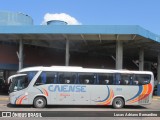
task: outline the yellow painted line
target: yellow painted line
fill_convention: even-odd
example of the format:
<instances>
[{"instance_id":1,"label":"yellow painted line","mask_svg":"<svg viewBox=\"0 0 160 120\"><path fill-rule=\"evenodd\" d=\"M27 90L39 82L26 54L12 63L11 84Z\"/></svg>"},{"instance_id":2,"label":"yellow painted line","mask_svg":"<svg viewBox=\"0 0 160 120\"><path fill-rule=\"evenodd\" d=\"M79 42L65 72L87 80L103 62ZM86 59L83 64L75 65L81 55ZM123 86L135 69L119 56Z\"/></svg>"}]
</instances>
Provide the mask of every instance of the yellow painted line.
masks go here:
<instances>
[{"instance_id":1,"label":"yellow painted line","mask_svg":"<svg viewBox=\"0 0 160 120\"><path fill-rule=\"evenodd\" d=\"M160 100L160 98L152 98L155 99Z\"/></svg>"},{"instance_id":2,"label":"yellow painted line","mask_svg":"<svg viewBox=\"0 0 160 120\"><path fill-rule=\"evenodd\" d=\"M0 101L7 100L9 100L9 98L0 98Z\"/></svg>"},{"instance_id":3,"label":"yellow painted line","mask_svg":"<svg viewBox=\"0 0 160 120\"><path fill-rule=\"evenodd\" d=\"M155 100L159 100L157 99L152 99Z\"/></svg>"},{"instance_id":4,"label":"yellow painted line","mask_svg":"<svg viewBox=\"0 0 160 120\"><path fill-rule=\"evenodd\" d=\"M155 96L152 98L160 98L160 96Z\"/></svg>"}]
</instances>

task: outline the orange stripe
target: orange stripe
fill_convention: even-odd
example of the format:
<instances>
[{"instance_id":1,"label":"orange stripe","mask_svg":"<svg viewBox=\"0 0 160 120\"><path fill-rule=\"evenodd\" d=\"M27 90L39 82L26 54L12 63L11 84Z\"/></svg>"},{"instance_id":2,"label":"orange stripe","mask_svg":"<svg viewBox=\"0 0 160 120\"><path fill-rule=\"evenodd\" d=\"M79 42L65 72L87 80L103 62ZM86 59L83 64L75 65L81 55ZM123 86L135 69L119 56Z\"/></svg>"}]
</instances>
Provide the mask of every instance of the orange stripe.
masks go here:
<instances>
[{"instance_id":1,"label":"orange stripe","mask_svg":"<svg viewBox=\"0 0 160 120\"><path fill-rule=\"evenodd\" d=\"M22 97L19 103L20 104L22 104L22 100L26 97L26 95Z\"/></svg>"},{"instance_id":2,"label":"orange stripe","mask_svg":"<svg viewBox=\"0 0 160 120\"><path fill-rule=\"evenodd\" d=\"M17 99L16 104L20 103L19 102L19 99Z\"/></svg>"},{"instance_id":3,"label":"orange stripe","mask_svg":"<svg viewBox=\"0 0 160 120\"><path fill-rule=\"evenodd\" d=\"M148 89L148 85L144 85L143 87L143 91L142 92L138 97L128 103L133 103L138 101L147 93Z\"/></svg>"},{"instance_id":4,"label":"orange stripe","mask_svg":"<svg viewBox=\"0 0 160 120\"><path fill-rule=\"evenodd\" d=\"M16 102L16 104L20 104L20 101L23 96L19 98L18 98Z\"/></svg>"},{"instance_id":5,"label":"orange stripe","mask_svg":"<svg viewBox=\"0 0 160 120\"><path fill-rule=\"evenodd\" d=\"M107 105L111 102L111 100L113 97L113 90L111 90L109 99L107 101L106 100L104 104Z\"/></svg>"},{"instance_id":6,"label":"orange stripe","mask_svg":"<svg viewBox=\"0 0 160 120\"><path fill-rule=\"evenodd\" d=\"M148 91L140 100L144 99L148 96L149 96L152 91L152 85L150 83L148 86Z\"/></svg>"},{"instance_id":7,"label":"orange stripe","mask_svg":"<svg viewBox=\"0 0 160 120\"><path fill-rule=\"evenodd\" d=\"M110 95L108 99L104 102L99 103L99 104L108 105L111 101L112 97L113 99L114 93L113 95L113 90L111 90L110 93Z\"/></svg>"},{"instance_id":8,"label":"orange stripe","mask_svg":"<svg viewBox=\"0 0 160 120\"><path fill-rule=\"evenodd\" d=\"M148 91L148 85L144 85L143 87L143 91L142 91L141 95L137 96L139 97L135 99L130 102L131 103L137 102L138 101L146 95Z\"/></svg>"},{"instance_id":9,"label":"orange stripe","mask_svg":"<svg viewBox=\"0 0 160 120\"><path fill-rule=\"evenodd\" d=\"M109 100L107 101L109 102L105 102L105 105L109 105L114 95L113 93L113 89L111 92L111 96Z\"/></svg>"},{"instance_id":10,"label":"orange stripe","mask_svg":"<svg viewBox=\"0 0 160 120\"><path fill-rule=\"evenodd\" d=\"M133 103L131 102L137 99L139 99L139 96L141 95L138 96L132 100L126 102L131 103ZM140 94L144 93L143 92L143 89L142 92ZM142 90L144 87L143 85L143 87Z\"/></svg>"},{"instance_id":11,"label":"orange stripe","mask_svg":"<svg viewBox=\"0 0 160 120\"><path fill-rule=\"evenodd\" d=\"M42 88L45 95L48 96L48 92L43 88Z\"/></svg>"},{"instance_id":12,"label":"orange stripe","mask_svg":"<svg viewBox=\"0 0 160 120\"><path fill-rule=\"evenodd\" d=\"M139 99L137 100L139 101L146 98L148 96L149 96L152 90L152 86L153 85L150 84L146 85L148 89L146 90L148 90L144 95L140 95ZM137 101L134 100L132 101L131 102L131 103L136 102L138 101L136 100Z\"/></svg>"}]
</instances>

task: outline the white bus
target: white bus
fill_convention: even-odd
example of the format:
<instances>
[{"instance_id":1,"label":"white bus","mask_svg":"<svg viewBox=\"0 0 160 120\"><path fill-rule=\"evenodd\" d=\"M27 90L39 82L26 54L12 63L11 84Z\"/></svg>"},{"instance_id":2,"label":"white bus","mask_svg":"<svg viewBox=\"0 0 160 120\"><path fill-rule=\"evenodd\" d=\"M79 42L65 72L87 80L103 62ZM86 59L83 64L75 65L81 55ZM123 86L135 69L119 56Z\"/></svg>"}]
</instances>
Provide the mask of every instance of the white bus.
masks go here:
<instances>
[{"instance_id":1,"label":"white bus","mask_svg":"<svg viewBox=\"0 0 160 120\"><path fill-rule=\"evenodd\" d=\"M22 105L33 105L37 108L42 108L48 105L113 105L114 108L121 108L127 105L136 105L149 104L151 103L154 84L154 77L152 72L142 71L117 70L97 69L91 69L79 67L72 67L54 66L49 67L35 67L25 68L17 72L17 74L8 78L12 82L9 89L10 95L9 93L10 102L11 104Z\"/></svg>"}]
</instances>

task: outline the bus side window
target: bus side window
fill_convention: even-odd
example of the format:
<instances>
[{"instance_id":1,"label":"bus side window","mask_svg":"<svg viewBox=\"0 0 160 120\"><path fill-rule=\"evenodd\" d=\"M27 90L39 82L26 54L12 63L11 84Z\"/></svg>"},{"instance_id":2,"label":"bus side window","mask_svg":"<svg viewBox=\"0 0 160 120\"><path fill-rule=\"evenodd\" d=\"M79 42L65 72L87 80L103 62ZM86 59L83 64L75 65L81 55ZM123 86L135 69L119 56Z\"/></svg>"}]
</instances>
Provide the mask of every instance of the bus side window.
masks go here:
<instances>
[{"instance_id":1,"label":"bus side window","mask_svg":"<svg viewBox=\"0 0 160 120\"><path fill-rule=\"evenodd\" d=\"M79 83L82 84L95 84L96 82L96 75L95 75L92 73L79 73Z\"/></svg>"},{"instance_id":2,"label":"bus side window","mask_svg":"<svg viewBox=\"0 0 160 120\"><path fill-rule=\"evenodd\" d=\"M121 74L121 81L120 79L121 83L119 84L124 85L130 85L132 78L131 76L133 75L127 74Z\"/></svg>"},{"instance_id":3,"label":"bus side window","mask_svg":"<svg viewBox=\"0 0 160 120\"><path fill-rule=\"evenodd\" d=\"M47 73L46 71L46 84L55 84L56 82L57 76L56 78L56 73L48 71Z\"/></svg>"},{"instance_id":4,"label":"bus side window","mask_svg":"<svg viewBox=\"0 0 160 120\"><path fill-rule=\"evenodd\" d=\"M137 85L142 85L149 84L151 79L151 75L143 74L136 74L135 76L134 83L137 82Z\"/></svg>"},{"instance_id":5,"label":"bus side window","mask_svg":"<svg viewBox=\"0 0 160 120\"><path fill-rule=\"evenodd\" d=\"M120 85L121 83L121 77L120 73L116 73L115 76L115 80L114 84L116 85Z\"/></svg>"},{"instance_id":6,"label":"bus side window","mask_svg":"<svg viewBox=\"0 0 160 120\"><path fill-rule=\"evenodd\" d=\"M62 73L58 73L58 77L59 75L58 80L60 84L65 84L64 78L64 74Z\"/></svg>"},{"instance_id":7,"label":"bus side window","mask_svg":"<svg viewBox=\"0 0 160 120\"><path fill-rule=\"evenodd\" d=\"M55 74L54 72L47 71L43 71L38 78L35 83L35 85L39 85L48 84L53 84L54 82L55 79L56 81Z\"/></svg>"},{"instance_id":8,"label":"bus side window","mask_svg":"<svg viewBox=\"0 0 160 120\"><path fill-rule=\"evenodd\" d=\"M75 84L76 82L77 75L74 73L65 72L63 73L59 73L59 78L58 76L60 84Z\"/></svg>"},{"instance_id":9,"label":"bus side window","mask_svg":"<svg viewBox=\"0 0 160 120\"><path fill-rule=\"evenodd\" d=\"M105 74L98 74L98 78L99 84L104 85L112 85L113 83L113 74L111 73L107 73Z\"/></svg>"},{"instance_id":10,"label":"bus side window","mask_svg":"<svg viewBox=\"0 0 160 120\"><path fill-rule=\"evenodd\" d=\"M36 86L45 84L46 80L46 73L44 72L43 71L37 79L35 83Z\"/></svg>"},{"instance_id":11,"label":"bus side window","mask_svg":"<svg viewBox=\"0 0 160 120\"><path fill-rule=\"evenodd\" d=\"M133 80L132 85L139 85L139 79L137 78L140 78L136 75L135 75Z\"/></svg>"},{"instance_id":12,"label":"bus side window","mask_svg":"<svg viewBox=\"0 0 160 120\"><path fill-rule=\"evenodd\" d=\"M28 71L27 77L28 75L28 80L30 80L31 81L37 72L33 71L29 72Z\"/></svg>"}]
</instances>

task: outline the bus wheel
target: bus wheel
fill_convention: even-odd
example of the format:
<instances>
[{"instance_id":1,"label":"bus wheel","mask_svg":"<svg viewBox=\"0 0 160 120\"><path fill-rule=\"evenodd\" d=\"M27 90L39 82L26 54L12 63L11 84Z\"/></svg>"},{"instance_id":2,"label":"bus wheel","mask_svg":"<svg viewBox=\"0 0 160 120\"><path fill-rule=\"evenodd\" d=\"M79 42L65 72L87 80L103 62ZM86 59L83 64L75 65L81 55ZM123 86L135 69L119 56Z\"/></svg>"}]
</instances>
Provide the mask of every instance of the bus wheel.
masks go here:
<instances>
[{"instance_id":1,"label":"bus wheel","mask_svg":"<svg viewBox=\"0 0 160 120\"><path fill-rule=\"evenodd\" d=\"M44 108L46 105L46 99L43 97L36 97L34 100L34 107L37 108Z\"/></svg>"},{"instance_id":2,"label":"bus wheel","mask_svg":"<svg viewBox=\"0 0 160 120\"><path fill-rule=\"evenodd\" d=\"M115 98L113 102L113 107L117 109L123 108L124 106L124 100L121 98Z\"/></svg>"}]
</instances>

